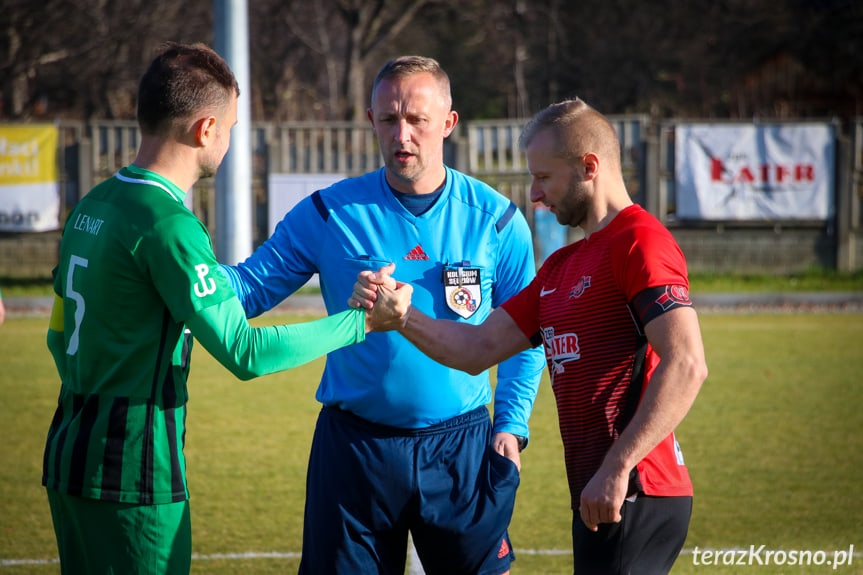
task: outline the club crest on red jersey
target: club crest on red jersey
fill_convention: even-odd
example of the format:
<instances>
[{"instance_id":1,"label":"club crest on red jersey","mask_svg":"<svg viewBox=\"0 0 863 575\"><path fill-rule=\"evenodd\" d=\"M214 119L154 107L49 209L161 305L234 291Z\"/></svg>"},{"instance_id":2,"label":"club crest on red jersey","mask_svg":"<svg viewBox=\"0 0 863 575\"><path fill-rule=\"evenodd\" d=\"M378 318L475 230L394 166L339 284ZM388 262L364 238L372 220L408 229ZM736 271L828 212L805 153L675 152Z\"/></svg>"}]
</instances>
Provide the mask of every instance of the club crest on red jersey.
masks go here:
<instances>
[{"instance_id":1,"label":"club crest on red jersey","mask_svg":"<svg viewBox=\"0 0 863 575\"><path fill-rule=\"evenodd\" d=\"M570 298L579 298L591 284L591 276L583 276L576 284L571 291L569 295Z\"/></svg>"}]
</instances>

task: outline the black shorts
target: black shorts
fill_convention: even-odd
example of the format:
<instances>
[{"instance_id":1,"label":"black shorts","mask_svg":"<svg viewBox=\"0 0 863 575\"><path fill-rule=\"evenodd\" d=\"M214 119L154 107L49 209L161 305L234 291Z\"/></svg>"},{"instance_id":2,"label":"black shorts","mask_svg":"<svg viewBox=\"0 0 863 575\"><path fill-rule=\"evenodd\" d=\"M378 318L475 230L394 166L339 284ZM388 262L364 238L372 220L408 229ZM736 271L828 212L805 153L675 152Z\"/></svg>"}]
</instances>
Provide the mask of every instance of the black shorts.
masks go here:
<instances>
[{"instance_id":1,"label":"black shorts","mask_svg":"<svg viewBox=\"0 0 863 575\"><path fill-rule=\"evenodd\" d=\"M574 573L578 575L608 575L627 574L662 575L668 573L682 548L687 534L692 508L692 497L652 497L640 493L634 502L626 501L621 510L622 520L618 523L608 523L600 524L597 532L590 531L584 524L577 510L573 514L572 534L573 542Z\"/></svg>"}]
</instances>

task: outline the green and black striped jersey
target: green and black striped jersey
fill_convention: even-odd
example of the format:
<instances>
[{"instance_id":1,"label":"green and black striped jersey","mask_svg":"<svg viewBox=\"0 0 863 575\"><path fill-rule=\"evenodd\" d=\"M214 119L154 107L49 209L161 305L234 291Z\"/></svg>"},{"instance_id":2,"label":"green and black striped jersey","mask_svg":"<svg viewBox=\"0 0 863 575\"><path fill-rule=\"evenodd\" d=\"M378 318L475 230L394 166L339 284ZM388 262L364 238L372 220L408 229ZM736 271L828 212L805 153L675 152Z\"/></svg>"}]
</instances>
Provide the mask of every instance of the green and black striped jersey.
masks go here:
<instances>
[{"instance_id":1,"label":"green and black striped jersey","mask_svg":"<svg viewBox=\"0 0 863 575\"><path fill-rule=\"evenodd\" d=\"M65 372L55 415L49 431L44 458L43 485L74 495L121 502L152 504L181 501L188 497L183 451L191 338L183 322L199 311L236 296L218 266L206 228L183 204L185 193L167 179L131 165L90 191L72 210L64 227L59 264L55 271L54 290L63 300Z\"/></svg>"}]
</instances>

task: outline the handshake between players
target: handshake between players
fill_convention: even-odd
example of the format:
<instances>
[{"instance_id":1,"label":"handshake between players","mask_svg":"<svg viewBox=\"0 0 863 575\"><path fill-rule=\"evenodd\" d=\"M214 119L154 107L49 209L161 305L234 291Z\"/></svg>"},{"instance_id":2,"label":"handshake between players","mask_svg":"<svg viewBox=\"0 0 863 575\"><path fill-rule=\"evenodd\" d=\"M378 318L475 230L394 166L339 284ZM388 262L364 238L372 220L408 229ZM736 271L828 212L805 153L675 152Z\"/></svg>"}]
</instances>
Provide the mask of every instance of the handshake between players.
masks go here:
<instances>
[{"instance_id":1,"label":"handshake between players","mask_svg":"<svg viewBox=\"0 0 863 575\"><path fill-rule=\"evenodd\" d=\"M348 301L349 307L357 309L361 307L366 308L366 321L367 331L384 331L397 330L406 324L411 308L411 297L413 290L412 285L395 281L391 276L396 264L391 263L375 272L369 271L361 272L354 287L354 292Z\"/></svg>"}]
</instances>

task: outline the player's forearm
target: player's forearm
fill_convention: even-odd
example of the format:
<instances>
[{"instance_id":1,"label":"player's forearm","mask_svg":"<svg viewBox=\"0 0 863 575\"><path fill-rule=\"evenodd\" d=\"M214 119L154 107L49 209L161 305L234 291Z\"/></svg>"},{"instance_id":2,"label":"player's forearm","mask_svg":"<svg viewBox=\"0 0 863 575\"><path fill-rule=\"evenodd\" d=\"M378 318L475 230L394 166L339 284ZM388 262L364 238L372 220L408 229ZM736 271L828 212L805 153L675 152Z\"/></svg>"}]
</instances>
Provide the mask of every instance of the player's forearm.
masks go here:
<instances>
[{"instance_id":1,"label":"player's forearm","mask_svg":"<svg viewBox=\"0 0 863 575\"><path fill-rule=\"evenodd\" d=\"M512 356L530 347L530 342L520 331L509 315L499 309L494 312L481 324L477 325L449 320L432 318L413 307L408 316L407 321L399 331L420 350L431 358L444 365L476 375Z\"/></svg>"},{"instance_id":2,"label":"player's forearm","mask_svg":"<svg viewBox=\"0 0 863 575\"><path fill-rule=\"evenodd\" d=\"M364 341L365 335L365 312L361 310L348 310L316 321L299 324L252 328L245 319L238 301L233 299L199 312L186 321L192 333L217 360L237 377L244 380L298 366L347 345Z\"/></svg>"},{"instance_id":3,"label":"player's forearm","mask_svg":"<svg viewBox=\"0 0 863 575\"><path fill-rule=\"evenodd\" d=\"M406 324L398 331L430 358L446 366L476 375L491 367L494 363L483 357L478 326L449 320L432 318L415 308L411 308Z\"/></svg>"},{"instance_id":4,"label":"player's forearm","mask_svg":"<svg viewBox=\"0 0 863 575\"><path fill-rule=\"evenodd\" d=\"M364 341L366 331L364 310L348 310L320 319L304 323L251 328L253 340L260 343L249 352L249 371L256 376L296 367L323 356L342 347Z\"/></svg>"},{"instance_id":5,"label":"player's forearm","mask_svg":"<svg viewBox=\"0 0 863 575\"><path fill-rule=\"evenodd\" d=\"M706 365L698 359L697 354L687 354L682 357L668 357L662 359L653 374L643 396L640 404L633 418L609 451L603 463L627 473L678 426L690 409L706 376Z\"/></svg>"},{"instance_id":6,"label":"player's forearm","mask_svg":"<svg viewBox=\"0 0 863 575\"><path fill-rule=\"evenodd\" d=\"M670 310L650 321L645 327L645 333L650 344L660 360L647 385L635 414L607 455L605 464L628 471L640 461L657 445L670 434L683 419L693 403L707 374L703 345L696 313L691 307Z\"/></svg>"}]
</instances>

